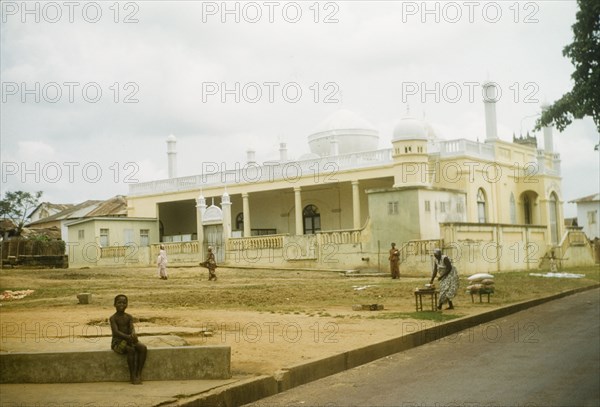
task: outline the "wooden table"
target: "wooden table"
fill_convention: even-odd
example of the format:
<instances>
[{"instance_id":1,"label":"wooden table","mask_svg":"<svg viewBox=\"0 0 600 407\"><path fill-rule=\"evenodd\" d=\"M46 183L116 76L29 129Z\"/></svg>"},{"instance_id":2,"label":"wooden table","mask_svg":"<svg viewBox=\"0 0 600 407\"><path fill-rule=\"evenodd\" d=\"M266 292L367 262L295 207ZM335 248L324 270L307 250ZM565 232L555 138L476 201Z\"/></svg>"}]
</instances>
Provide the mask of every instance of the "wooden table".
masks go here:
<instances>
[{"instance_id":1,"label":"wooden table","mask_svg":"<svg viewBox=\"0 0 600 407\"><path fill-rule=\"evenodd\" d=\"M423 297L429 296L431 305L431 311L435 311L438 299L438 295L439 291L432 289L424 290L426 289L416 289L414 292L415 297L415 301L416 311L423 311Z\"/></svg>"}]
</instances>

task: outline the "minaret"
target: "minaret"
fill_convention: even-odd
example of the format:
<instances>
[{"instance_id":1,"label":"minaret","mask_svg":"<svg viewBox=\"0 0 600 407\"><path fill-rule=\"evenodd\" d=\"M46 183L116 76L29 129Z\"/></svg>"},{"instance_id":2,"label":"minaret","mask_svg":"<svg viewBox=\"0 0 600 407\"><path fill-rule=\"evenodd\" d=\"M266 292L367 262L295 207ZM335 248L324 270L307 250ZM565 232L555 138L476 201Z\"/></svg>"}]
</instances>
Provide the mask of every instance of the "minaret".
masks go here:
<instances>
[{"instance_id":1,"label":"minaret","mask_svg":"<svg viewBox=\"0 0 600 407\"><path fill-rule=\"evenodd\" d=\"M176 137L172 134L167 137L167 145L168 167L168 178L177 178L177 162L176 158L177 154L176 149Z\"/></svg>"},{"instance_id":2,"label":"minaret","mask_svg":"<svg viewBox=\"0 0 600 407\"><path fill-rule=\"evenodd\" d=\"M499 98L495 82L487 81L483 83L483 98L485 109L486 135L486 142L498 140L497 130L496 107L496 102Z\"/></svg>"},{"instance_id":3,"label":"minaret","mask_svg":"<svg viewBox=\"0 0 600 407\"><path fill-rule=\"evenodd\" d=\"M246 151L247 155L247 164L256 164L255 153L256 155L255 150L251 149L249 149Z\"/></svg>"},{"instance_id":4,"label":"minaret","mask_svg":"<svg viewBox=\"0 0 600 407\"><path fill-rule=\"evenodd\" d=\"M287 152L287 147L285 142L280 142L279 147L280 162L286 162L288 161Z\"/></svg>"},{"instance_id":5,"label":"minaret","mask_svg":"<svg viewBox=\"0 0 600 407\"><path fill-rule=\"evenodd\" d=\"M554 151L554 147L552 127L550 126L544 126L543 129L544 145L544 149L546 153L548 153L552 154ZM544 112L549 109L549 105L544 103L541 107L542 111L543 112Z\"/></svg>"}]
</instances>

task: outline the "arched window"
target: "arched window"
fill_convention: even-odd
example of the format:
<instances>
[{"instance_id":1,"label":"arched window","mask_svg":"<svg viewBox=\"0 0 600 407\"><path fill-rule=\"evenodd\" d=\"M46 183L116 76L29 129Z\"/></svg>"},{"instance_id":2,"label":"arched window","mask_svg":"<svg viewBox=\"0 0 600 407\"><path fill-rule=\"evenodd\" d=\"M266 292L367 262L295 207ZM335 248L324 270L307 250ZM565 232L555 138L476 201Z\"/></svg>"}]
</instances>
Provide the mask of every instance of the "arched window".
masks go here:
<instances>
[{"instance_id":1,"label":"arched window","mask_svg":"<svg viewBox=\"0 0 600 407\"><path fill-rule=\"evenodd\" d=\"M531 200L528 194L525 194L523 198L524 221L524 223L528 225L533 223L532 220L532 205Z\"/></svg>"},{"instance_id":2,"label":"arched window","mask_svg":"<svg viewBox=\"0 0 600 407\"><path fill-rule=\"evenodd\" d=\"M243 230L244 226L243 225L244 221L243 216L243 212L240 212L236 217L235 226L236 224L236 230Z\"/></svg>"},{"instance_id":3,"label":"arched window","mask_svg":"<svg viewBox=\"0 0 600 407\"><path fill-rule=\"evenodd\" d=\"M486 205L486 199L484 191L480 188L477 193L477 208L478 222L481 223L486 223L487 221L486 210L487 210Z\"/></svg>"},{"instance_id":4,"label":"arched window","mask_svg":"<svg viewBox=\"0 0 600 407\"><path fill-rule=\"evenodd\" d=\"M516 204L514 195L511 191L509 206L510 204L510 220L511 224L515 224L517 223L516 216Z\"/></svg>"},{"instance_id":5,"label":"arched window","mask_svg":"<svg viewBox=\"0 0 600 407\"><path fill-rule=\"evenodd\" d=\"M304 234L313 234L316 232L321 230L320 220L320 216L319 211L317 207L313 205L307 205L303 211L303 216Z\"/></svg>"},{"instance_id":6,"label":"arched window","mask_svg":"<svg viewBox=\"0 0 600 407\"><path fill-rule=\"evenodd\" d=\"M558 198L555 192L550 193L549 206L549 220L551 232L551 240L554 245L559 243L558 239L560 239L558 235L559 231L558 218L559 220L558 211Z\"/></svg>"}]
</instances>

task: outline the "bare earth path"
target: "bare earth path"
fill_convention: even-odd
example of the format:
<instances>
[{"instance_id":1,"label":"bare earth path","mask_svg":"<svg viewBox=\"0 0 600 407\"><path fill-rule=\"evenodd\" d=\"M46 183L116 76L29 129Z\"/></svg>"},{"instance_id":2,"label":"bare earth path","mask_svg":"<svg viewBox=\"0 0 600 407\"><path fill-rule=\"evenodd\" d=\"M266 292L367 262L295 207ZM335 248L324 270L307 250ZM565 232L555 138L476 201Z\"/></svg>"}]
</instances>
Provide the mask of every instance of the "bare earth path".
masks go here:
<instances>
[{"instance_id":1,"label":"bare earth path","mask_svg":"<svg viewBox=\"0 0 600 407\"><path fill-rule=\"evenodd\" d=\"M207 282L205 268L171 268L169 281L158 280L155 270L150 268L38 270L0 270L0 291L34 289L33 294L18 300L2 301L0 307L0 352L84 349L109 349L110 329L106 320L114 312L113 297L122 292L129 296L129 312L139 320L135 326L140 335L177 335L191 345L211 344L230 345L232 350L232 372L234 376L247 376L272 373L281 368L378 342L438 323L442 319L476 314L499 306L598 282L598 268L578 271L586 276L578 279L547 279L530 276L526 273L501 273L496 276L497 292L490 303L471 303L471 297L463 293L467 282L463 276L455 310L438 313L416 313L412 291L428 281L428 275L403 277L399 281L381 277L347 278L335 272L269 270L218 269L218 282ZM385 306L383 311L353 311L352 304L377 304ZM87 305L78 305L76 295L82 292L92 292L92 303Z\"/></svg>"}]
</instances>

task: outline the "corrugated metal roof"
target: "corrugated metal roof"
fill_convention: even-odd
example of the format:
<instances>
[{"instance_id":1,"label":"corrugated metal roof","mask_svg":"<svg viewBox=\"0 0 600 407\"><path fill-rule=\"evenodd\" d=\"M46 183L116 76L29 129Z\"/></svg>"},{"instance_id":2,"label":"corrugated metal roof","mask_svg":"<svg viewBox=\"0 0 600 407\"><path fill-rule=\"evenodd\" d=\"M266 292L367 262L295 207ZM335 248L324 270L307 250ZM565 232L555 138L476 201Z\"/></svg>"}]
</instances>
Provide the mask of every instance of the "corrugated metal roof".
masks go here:
<instances>
[{"instance_id":1,"label":"corrugated metal roof","mask_svg":"<svg viewBox=\"0 0 600 407\"><path fill-rule=\"evenodd\" d=\"M104 201L98 200L89 200L75 205L58 213L31 223L26 226L33 226L37 224L42 224L50 222L71 219L75 219L83 217L89 212L94 210L99 205Z\"/></svg>"},{"instance_id":2,"label":"corrugated metal roof","mask_svg":"<svg viewBox=\"0 0 600 407\"><path fill-rule=\"evenodd\" d=\"M114 216L127 216L127 202L125 197L121 195L117 195L117 196L102 202L94 209L86 214L85 217L91 217Z\"/></svg>"},{"instance_id":3,"label":"corrugated metal roof","mask_svg":"<svg viewBox=\"0 0 600 407\"><path fill-rule=\"evenodd\" d=\"M570 201L568 202L571 203L575 203L592 202L596 202L600 201L600 194L598 193L590 195Z\"/></svg>"}]
</instances>

